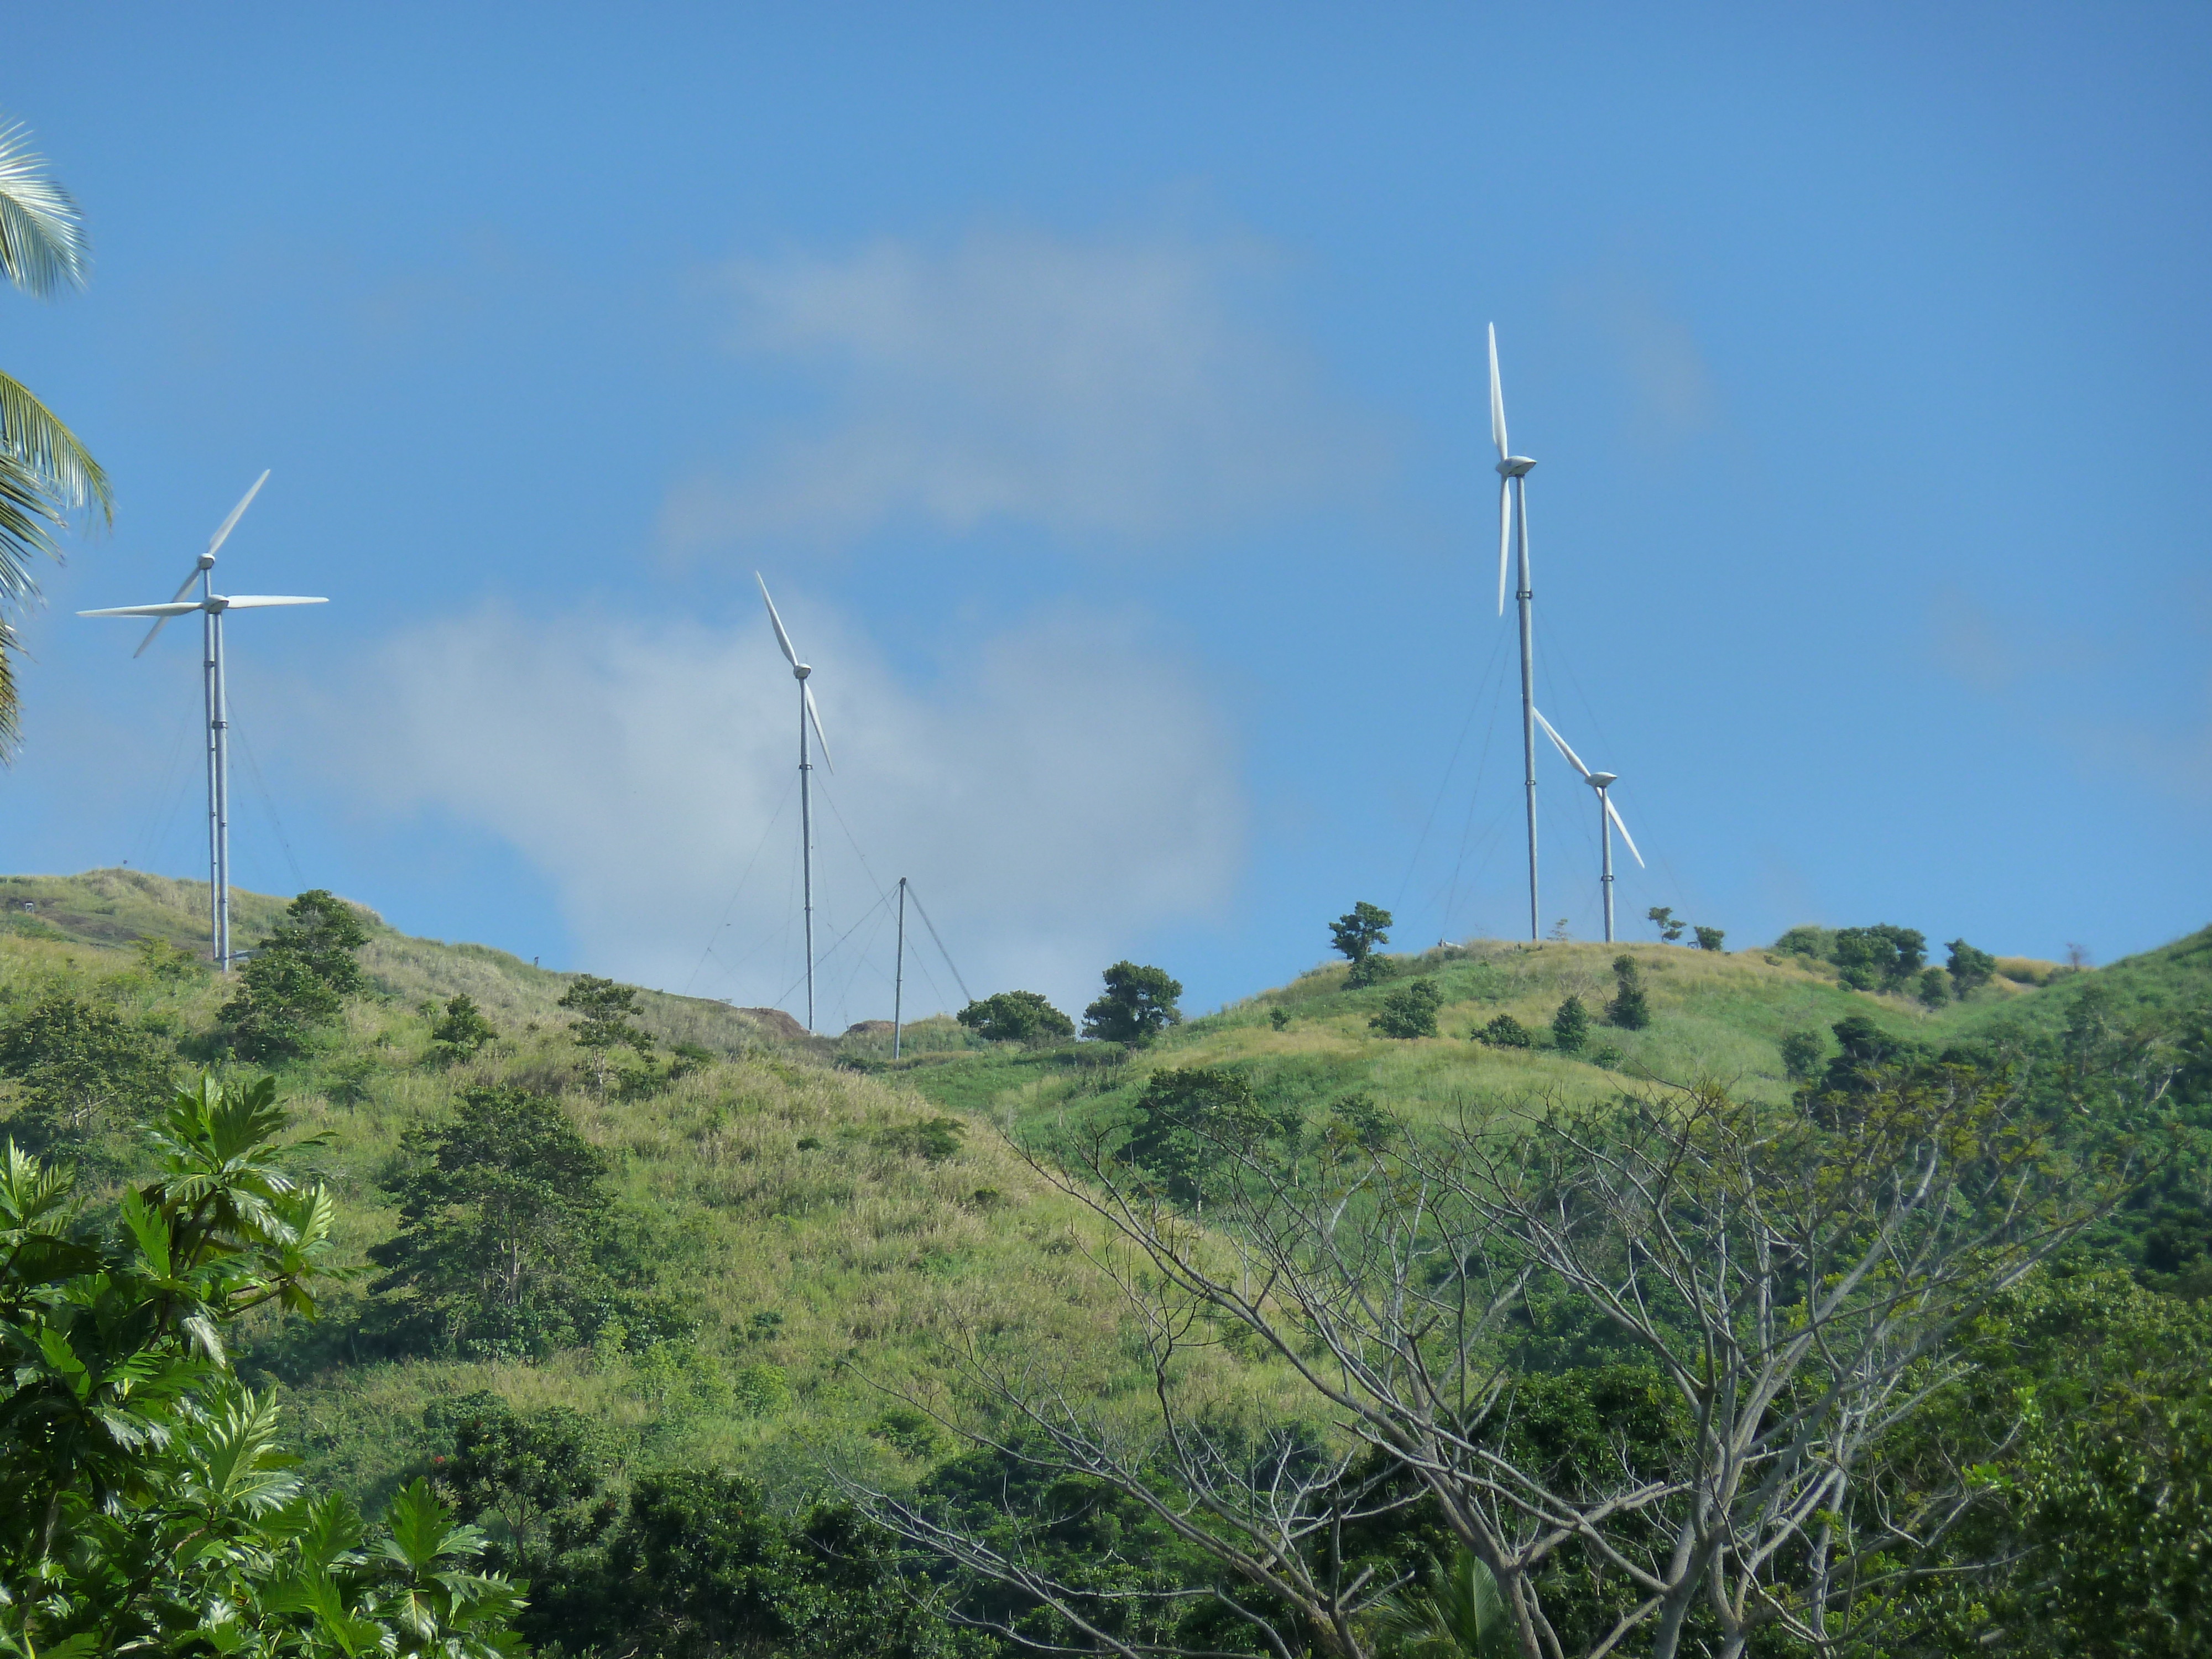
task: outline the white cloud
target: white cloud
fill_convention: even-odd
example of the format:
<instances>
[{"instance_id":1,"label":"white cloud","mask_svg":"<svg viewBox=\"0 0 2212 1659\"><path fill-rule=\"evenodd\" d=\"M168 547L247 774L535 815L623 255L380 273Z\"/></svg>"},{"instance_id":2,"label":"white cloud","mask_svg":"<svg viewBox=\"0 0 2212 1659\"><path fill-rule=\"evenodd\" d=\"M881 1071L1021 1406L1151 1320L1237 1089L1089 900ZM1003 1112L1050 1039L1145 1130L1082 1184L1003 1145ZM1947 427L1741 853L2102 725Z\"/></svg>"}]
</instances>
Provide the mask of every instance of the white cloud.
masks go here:
<instances>
[{"instance_id":1,"label":"white cloud","mask_svg":"<svg viewBox=\"0 0 2212 1659\"><path fill-rule=\"evenodd\" d=\"M926 692L900 684L863 638L795 595L780 595L789 625L817 667L814 685L837 770L816 773L820 1024L888 1016L891 933L880 917L861 919L899 874L909 875L976 994L1018 986L1044 991L1073 1013L1096 989L1097 971L1157 923L1218 905L1242 864L1245 811L1230 744L1188 672L1144 652L1115 629L1050 617L975 652L962 675ZM369 804L442 812L506 838L555 884L584 963L627 981L802 1011L797 903L796 692L763 626L734 636L689 624L635 628L578 617L545 626L495 611L425 627L387 642L361 671L353 696L320 707L319 746L346 759L343 779ZM929 945L910 917L909 963ZM954 1006L958 997L940 962L929 967ZM851 942L832 952L829 945L857 921Z\"/></svg>"},{"instance_id":2,"label":"white cloud","mask_svg":"<svg viewBox=\"0 0 2212 1659\"><path fill-rule=\"evenodd\" d=\"M1071 536L1141 539L1187 534L1304 504L1370 470L1378 450L1372 436L1328 409L1302 355L1244 321L1260 262L1250 248L1172 240L1080 242L1032 233L976 233L942 252L884 240L843 259L797 256L732 263L721 273L736 310L727 343L748 360L787 359L821 394L825 410L810 426L769 441L728 471L696 477L671 492L661 520L670 546L684 553L770 537L836 544L902 519L957 532L1002 519Z\"/></svg>"}]
</instances>

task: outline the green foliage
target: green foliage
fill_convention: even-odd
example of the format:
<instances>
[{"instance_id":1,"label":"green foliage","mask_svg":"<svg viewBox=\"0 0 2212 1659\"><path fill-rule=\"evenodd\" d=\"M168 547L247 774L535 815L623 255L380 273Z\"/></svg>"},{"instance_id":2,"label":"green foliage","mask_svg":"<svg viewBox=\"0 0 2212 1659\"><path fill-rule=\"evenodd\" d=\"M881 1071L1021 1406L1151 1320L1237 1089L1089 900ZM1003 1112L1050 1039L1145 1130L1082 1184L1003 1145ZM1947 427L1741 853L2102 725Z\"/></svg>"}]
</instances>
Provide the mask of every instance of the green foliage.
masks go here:
<instances>
[{"instance_id":1,"label":"green foliage","mask_svg":"<svg viewBox=\"0 0 2212 1659\"><path fill-rule=\"evenodd\" d=\"M1647 919L1653 923L1663 942L1673 943L1679 941L1684 933L1686 925L1674 916L1671 907L1656 906L1647 909Z\"/></svg>"},{"instance_id":2,"label":"green foliage","mask_svg":"<svg viewBox=\"0 0 2212 1659\"><path fill-rule=\"evenodd\" d=\"M1437 1565L1419 1589L1403 1591L1383 1611L1379 1622L1392 1650L1407 1659L1509 1659L1518 1653L1518 1634L1491 1570L1462 1545L1446 1563Z\"/></svg>"},{"instance_id":3,"label":"green foliage","mask_svg":"<svg viewBox=\"0 0 2212 1659\"><path fill-rule=\"evenodd\" d=\"M1364 961L1378 945L1387 943L1394 919L1391 913L1363 900L1355 903L1353 909L1330 924L1332 947L1354 966Z\"/></svg>"},{"instance_id":4,"label":"green foliage","mask_svg":"<svg viewBox=\"0 0 2212 1659\"><path fill-rule=\"evenodd\" d=\"M480 1542L418 1481L397 1495L374 1536L344 1498L312 1494L279 1441L275 1403L240 1385L228 1370L225 1330L241 1315L264 1306L313 1316L334 1211L328 1192L287 1175L273 1082L227 1087L204 1078L194 1092L178 1095L155 1133L155 1176L122 1199L117 1230L94 1233L80 1222L69 1176L9 1145L0 1173L0 1341L8 1353L7 1393L0 1400L0 1652L70 1656L121 1652L331 1656L381 1652L473 1659L520 1652L510 1624L520 1598L506 1581L471 1570Z\"/></svg>"},{"instance_id":5,"label":"green foliage","mask_svg":"<svg viewBox=\"0 0 2212 1659\"><path fill-rule=\"evenodd\" d=\"M1269 1010L1269 1022L1272 1029L1279 1032L1287 1030L1291 1023L1291 1015L1287 1010L1276 1006Z\"/></svg>"},{"instance_id":6,"label":"green foliage","mask_svg":"<svg viewBox=\"0 0 2212 1659\"><path fill-rule=\"evenodd\" d=\"M1510 1014L1500 1013L1474 1034L1476 1041L1491 1047L1525 1048L1533 1045L1532 1033Z\"/></svg>"},{"instance_id":7,"label":"green foliage","mask_svg":"<svg viewBox=\"0 0 2212 1659\"><path fill-rule=\"evenodd\" d=\"M586 1051L592 1068L596 1086L604 1096L616 1050L626 1048L649 1058L654 1045L651 1036L634 1023L639 1014L637 988L587 974L577 975L556 1005L579 1016L571 1031L575 1043Z\"/></svg>"},{"instance_id":8,"label":"green foliage","mask_svg":"<svg viewBox=\"0 0 2212 1659\"><path fill-rule=\"evenodd\" d=\"M1962 1000L1989 982L1995 974L1996 960L1992 955L1974 947L1961 939L1948 942L1948 970L1955 995Z\"/></svg>"},{"instance_id":9,"label":"green foliage","mask_svg":"<svg viewBox=\"0 0 2212 1659\"><path fill-rule=\"evenodd\" d=\"M1929 967L1923 969L1917 979L1915 994L1923 1005L1931 1008L1940 1007L1951 1000L1951 982L1943 969Z\"/></svg>"},{"instance_id":10,"label":"green foliage","mask_svg":"<svg viewBox=\"0 0 2212 1659\"><path fill-rule=\"evenodd\" d=\"M1370 1153L1382 1149L1398 1129L1398 1124L1366 1093L1355 1091L1338 1097L1329 1106L1331 1131L1338 1132Z\"/></svg>"},{"instance_id":11,"label":"green foliage","mask_svg":"<svg viewBox=\"0 0 2212 1659\"><path fill-rule=\"evenodd\" d=\"M869 1425L868 1435L884 1443L904 1456L914 1459L928 1459L938 1450L943 1441L932 1418L914 1407L901 1403L889 1407Z\"/></svg>"},{"instance_id":12,"label":"green foliage","mask_svg":"<svg viewBox=\"0 0 2212 1659\"><path fill-rule=\"evenodd\" d=\"M452 1117L408 1132L400 1165L382 1184L400 1203L402 1227L367 1253L386 1272L370 1287L380 1299L373 1316L386 1339L412 1351L522 1357L586 1342L617 1307L635 1341L654 1320L643 1294L650 1289L651 1270L629 1250L617 1227L604 1162L554 1100L519 1088L475 1087L465 1091Z\"/></svg>"},{"instance_id":13,"label":"green foliage","mask_svg":"<svg viewBox=\"0 0 2212 1659\"><path fill-rule=\"evenodd\" d=\"M1880 923L1869 927L1840 929L1832 937L1831 958L1839 969L1843 982L1856 990L1898 990L1918 975L1925 963L1925 937L1917 931Z\"/></svg>"},{"instance_id":14,"label":"green foliage","mask_svg":"<svg viewBox=\"0 0 2212 1659\"><path fill-rule=\"evenodd\" d=\"M218 1012L235 1052L245 1059L276 1060L304 1054L316 1030L336 1019L347 997L358 994L363 982L355 953L368 939L368 932L353 908L324 890L312 890L295 897L238 974L238 988Z\"/></svg>"},{"instance_id":15,"label":"green foliage","mask_svg":"<svg viewBox=\"0 0 2212 1659\"><path fill-rule=\"evenodd\" d=\"M468 1059L497 1038L497 1033L484 1017L472 999L464 993L456 994L446 1002L443 1017L434 1024L430 1033L434 1056L447 1063Z\"/></svg>"},{"instance_id":16,"label":"green foliage","mask_svg":"<svg viewBox=\"0 0 2212 1659\"><path fill-rule=\"evenodd\" d=\"M152 980L173 982L192 979L204 970L205 964L191 952L175 945L167 939L155 935L146 935L133 941L140 970Z\"/></svg>"},{"instance_id":17,"label":"green foliage","mask_svg":"<svg viewBox=\"0 0 2212 1659\"><path fill-rule=\"evenodd\" d=\"M1385 1036L1401 1039L1435 1036L1438 1031L1437 1017L1443 1000L1441 989L1431 979L1415 980L1384 994L1381 1010L1368 1021L1370 1028Z\"/></svg>"},{"instance_id":18,"label":"green foliage","mask_svg":"<svg viewBox=\"0 0 2212 1659\"><path fill-rule=\"evenodd\" d=\"M958 1023L987 1041L1033 1043L1073 1037L1076 1029L1073 1021L1038 993L1016 990L969 1002L956 1016Z\"/></svg>"},{"instance_id":19,"label":"green foliage","mask_svg":"<svg viewBox=\"0 0 2212 1659\"><path fill-rule=\"evenodd\" d=\"M1840 1049L1827 1063L1824 1083L1825 1092L1845 1095L1863 1094L1877 1085L1885 1072L1917 1064L1925 1058L1923 1048L1912 1040L1891 1035L1866 1016L1850 1015L1831 1028Z\"/></svg>"},{"instance_id":20,"label":"green foliage","mask_svg":"<svg viewBox=\"0 0 2212 1659\"><path fill-rule=\"evenodd\" d=\"M1154 1073L1136 1103L1130 1133L1121 1150L1121 1158L1162 1183L1172 1196L1187 1203L1200 1198L1207 1183L1237 1155L1295 1135L1300 1121L1295 1110L1269 1108L1241 1077L1213 1067L1185 1067Z\"/></svg>"},{"instance_id":21,"label":"green foliage","mask_svg":"<svg viewBox=\"0 0 2212 1659\"><path fill-rule=\"evenodd\" d=\"M921 1121L891 1126L878 1133L878 1143L888 1148L933 1163L942 1162L959 1153L965 1126L957 1119L938 1114Z\"/></svg>"},{"instance_id":22,"label":"green foliage","mask_svg":"<svg viewBox=\"0 0 2212 1659\"><path fill-rule=\"evenodd\" d=\"M614 1517L615 1504L602 1497L602 1472L610 1455L604 1426L569 1407L558 1406L522 1413L495 1393L477 1391L452 1401L437 1402L425 1413L425 1429L451 1450L434 1459L434 1481L465 1522L493 1522L492 1559L504 1570L537 1578L556 1570L562 1559L594 1540Z\"/></svg>"},{"instance_id":23,"label":"green foliage","mask_svg":"<svg viewBox=\"0 0 2212 1659\"><path fill-rule=\"evenodd\" d=\"M1346 972L1343 983L1346 990L1364 989L1383 982L1395 976L1395 968L1392 959L1379 953L1371 953L1353 962Z\"/></svg>"},{"instance_id":24,"label":"green foliage","mask_svg":"<svg viewBox=\"0 0 2212 1659\"><path fill-rule=\"evenodd\" d=\"M27 1150L43 1156L64 1149L82 1160L88 1154L105 1170L117 1161L106 1142L107 1137L148 1117L167 1102L173 1086L173 1062L167 1042L128 1024L113 1010L53 990L0 1030L0 1074L16 1081L18 1103L7 1130Z\"/></svg>"},{"instance_id":25,"label":"green foliage","mask_svg":"<svg viewBox=\"0 0 2212 1659\"><path fill-rule=\"evenodd\" d=\"M1554 1047L1561 1053L1578 1054L1585 1046L1591 1024L1588 1012L1579 997L1571 994L1562 1001L1554 1015L1552 1024Z\"/></svg>"},{"instance_id":26,"label":"green foliage","mask_svg":"<svg viewBox=\"0 0 2212 1659\"><path fill-rule=\"evenodd\" d=\"M1725 934L1723 929L1705 926L1696 926L1693 930L1697 948L1702 951L1717 952L1723 950Z\"/></svg>"},{"instance_id":27,"label":"green foliage","mask_svg":"<svg viewBox=\"0 0 2212 1659\"><path fill-rule=\"evenodd\" d=\"M1110 966L1103 974L1104 994L1085 1009L1082 1034L1085 1038L1133 1044L1147 1043L1165 1029L1181 1023L1182 1016L1177 1003L1184 988L1160 968L1139 965L1125 960Z\"/></svg>"},{"instance_id":28,"label":"green foliage","mask_svg":"<svg viewBox=\"0 0 2212 1659\"><path fill-rule=\"evenodd\" d=\"M1778 953L1799 956L1823 962L1833 960L1834 930L1812 925L1791 927L1778 938L1772 948Z\"/></svg>"},{"instance_id":29,"label":"green foliage","mask_svg":"<svg viewBox=\"0 0 2212 1659\"><path fill-rule=\"evenodd\" d=\"M1647 996L1641 981L1640 969L1633 957L1625 953L1616 957L1612 966L1616 978L1616 994L1607 1006L1606 1015L1608 1024L1623 1030L1642 1030L1650 1025L1651 1018Z\"/></svg>"},{"instance_id":30,"label":"green foliage","mask_svg":"<svg viewBox=\"0 0 2212 1659\"><path fill-rule=\"evenodd\" d=\"M780 1659L933 1659L956 1652L955 1642L921 1583L904 1578L891 1540L842 1506L820 1506L797 1521L784 1519L752 1484L726 1473L678 1472L643 1476L632 1487L628 1507L594 1569L543 1591L524 1628L537 1643L560 1642L562 1651L624 1653L643 1659L719 1659L731 1654L777 1655Z\"/></svg>"},{"instance_id":31,"label":"green foliage","mask_svg":"<svg viewBox=\"0 0 2212 1659\"><path fill-rule=\"evenodd\" d=\"M1796 1030L1784 1035L1779 1044L1780 1054L1786 1076L1794 1081L1806 1082L1819 1075L1826 1055L1826 1044L1818 1032L1808 1030Z\"/></svg>"}]
</instances>

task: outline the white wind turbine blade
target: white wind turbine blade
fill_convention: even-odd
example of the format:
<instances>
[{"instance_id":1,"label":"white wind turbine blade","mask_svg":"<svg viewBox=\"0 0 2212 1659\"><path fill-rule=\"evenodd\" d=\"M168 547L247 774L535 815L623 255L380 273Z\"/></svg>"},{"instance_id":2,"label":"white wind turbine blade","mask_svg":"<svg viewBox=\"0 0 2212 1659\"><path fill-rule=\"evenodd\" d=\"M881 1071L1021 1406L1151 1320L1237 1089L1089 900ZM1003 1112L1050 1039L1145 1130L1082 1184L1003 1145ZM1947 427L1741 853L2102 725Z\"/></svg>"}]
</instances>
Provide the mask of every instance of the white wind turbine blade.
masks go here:
<instances>
[{"instance_id":1,"label":"white wind turbine blade","mask_svg":"<svg viewBox=\"0 0 2212 1659\"><path fill-rule=\"evenodd\" d=\"M757 571L756 578L763 596L781 649L792 666L796 670L800 665L798 656L765 586L764 580Z\"/></svg>"},{"instance_id":2,"label":"white wind turbine blade","mask_svg":"<svg viewBox=\"0 0 2212 1659\"><path fill-rule=\"evenodd\" d=\"M133 654L134 659L142 655L165 626L170 617L165 615L155 623ZM204 566L197 562L176 592L173 601L181 601L185 594L200 577Z\"/></svg>"},{"instance_id":3,"label":"white wind turbine blade","mask_svg":"<svg viewBox=\"0 0 2212 1659\"><path fill-rule=\"evenodd\" d=\"M270 471L265 469L240 500L212 537L206 555L211 559L223 544L270 476Z\"/></svg>"},{"instance_id":4,"label":"white wind turbine blade","mask_svg":"<svg viewBox=\"0 0 2212 1659\"><path fill-rule=\"evenodd\" d=\"M821 749L824 764L834 775L834 769L816 704L810 686L803 685L803 696L807 714L812 724L817 742Z\"/></svg>"},{"instance_id":5,"label":"white wind turbine blade","mask_svg":"<svg viewBox=\"0 0 2212 1659\"><path fill-rule=\"evenodd\" d=\"M80 611L77 614L82 617L153 617L164 620L203 609L200 601L191 601Z\"/></svg>"},{"instance_id":6,"label":"white wind turbine blade","mask_svg":"<svg viewBox=\"0 0 2212 1659\"><path fill-rule=\"evenodd\" d=\"M1494 323L1489 325L1490 397L1492 434L1500 462L1508 459L1509 449L1495 333Z\"/></svg>"},{"instance_id":7,"label":"white wind turbine blade","mask_svg":"<svg viewBox=\"0 0 2212 1659\"><path fill-rule=\"evenodd\" d=\"M1640 867L1647 867L1622 818L1612 802L1608 793L1605 801L1606 811L1614 827L1620 831L1632 854L1635 856Z\"/></svg>"},{"instance_id":8,"label":"white wind turbine blade","mask_svg":"<svg viewBox=\"0 0 2212 1659\"><path fill-rule=\"evenodd\" d=\"M1562 754L1586 780L1590 776L1590 770L1581 760L1540 713L1532 708L1534 718Z\"/></svg>"},{"instance_id":9,"label":"white wind turbine blade","mask_svg":"<svg viewBox=\"0 0 2212 1659\"><path fill-rule=\"evenodd\" d=\"M1498 592L1498 613L1502 618L1506 597L1510 538L1510 480L1501 476L1499 506L1500 549Z\"/></svg>"},{"instance_id":10,"label":"white wind turbine blade","mask_svg":"<svg viewBox=\"0 0 2212 1659\"><path fill-rule=\"evenodd\" d=\"M226 601L227 608L234 609L319 604L329 602L326 598L298 596L230 596Z\"/></svg>"}]
</instances>

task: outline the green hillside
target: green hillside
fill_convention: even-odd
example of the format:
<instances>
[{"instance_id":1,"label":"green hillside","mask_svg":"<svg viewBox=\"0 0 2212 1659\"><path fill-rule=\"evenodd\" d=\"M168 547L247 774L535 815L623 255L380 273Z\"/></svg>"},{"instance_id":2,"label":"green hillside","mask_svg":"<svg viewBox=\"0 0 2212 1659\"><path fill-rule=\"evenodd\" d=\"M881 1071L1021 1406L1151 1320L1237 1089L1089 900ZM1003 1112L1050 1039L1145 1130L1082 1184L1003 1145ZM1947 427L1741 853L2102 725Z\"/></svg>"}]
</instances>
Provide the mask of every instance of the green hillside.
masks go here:
<instances>
[{"instance_id":1,"label":"green hillside","mask_svg":"<svg viewBox=\"0 0 2212 1659\"><path fill-rule=\"evenodd\" d=\"M1931 1048L2008 1029L2060 1029L2085 985L2111 983L2126 1007L2200 1006L2212 993L2212 932L2091 975L2050 974L2051 964L2004 959L2018 980L1998 975L1967 999L1930 1009L1910 996L1850 990L1825 962L1762 950L1720 954L1668 945L1477 942L1389 959L1389 977L1362 989L1346 989L1347 967L1340 962L1174 1029L1119 1066L1101 1066L1085 1046L918 1054L898 1069L924 1096L949 1108L1010 1114L1024 1121L1133 1102L1153 1072L1176 1066L1217 1066L1242 1076L1265 1097L1311 1111L1346 1093L1363 1092L1409 1121L1428 1121L1468 1105L1607 1099L1634 1082L1720 1080L1742 1097L1781 1102L1792 1091L1780 1047L1791 1033L1813 1033L1833 1052L1831 1028L1847 1017L1868 1018L1889 1036ZM1370 1024L1395 989L1428 981L1441 993L1437 1036L1400 1039L1380 1035ZM1603 1024L1602 1010L1616 988L1613 963L1625 954L1638 963L1653 1018L1644 1030L1622 1030ZM1595 1021L1583 1051L1566 1054L1549 1046L1551 1020L1566 998L1578 997ZM1472 1036L1503 1013L1534 1035L1529 1048L1494 1048Z\"/></svg>"},{"instance_id":2,"label":"green hillside","mask_svg":"<svg viewBox=\"0 0 2212 1659\"><path fill-rule=\"evenodd\" d=\"M396 1201L384 1188L407 1130L441 1120L469 1087L519 1085L554 1097L605 1158L620 1218L691 1330L656 1342L602 1329L596 1342L543 1356L462 1359L386 1352L363 1332L372 1270L332 1297L319 1326L264 1329L244 1369L281 1385L297 1440L314 1471L373 1499L426 1453L425 1411L485 1389L522 1407L572 1406L608 1426L619 1468L728 1466L792 1496L817 1486L825 1461L901 1482L948 1449L884 1428L885 1398L871 1382L927 1383L948 1336L977 1328L1068 1357L1077 1385L1109 1397L1150 1381L1116 1332L1117 1309L1075 1245L1075 1206L1042 1188L985 1123L943 1113L896 1083L830 1064L836 1045L781 1038L763 1022L716 1002L645 993L639 1004L663 1063L652 1084L597 1089L557 1000L571 979L482 947L412 939L376 924L360 955L368 988L306 1055L268 1066L234 1064L212 1039L225 988L206 964L145 954L142 938L204 951L204 886L112 871L0 883L0 1024L15 1023L58 996L110 1011L171 1054L179 1081L199 1065L249 1076L272 1070L300 1133L325 1138L304 1158L338 1196L341 1254L355 1261L398 1226ZM445 1001L459 993L473 998L500 1036L480 1056L453 1066L437 1064L429 1034ZM138 1166L135 1133L95 1113L58 1152L118 1173ZM276 921L284 901L240 892L237 937L249 942ZM1224 1360L1220 1384L1232 1396L1250 1383Z\"/></svg>"}]
</instances>

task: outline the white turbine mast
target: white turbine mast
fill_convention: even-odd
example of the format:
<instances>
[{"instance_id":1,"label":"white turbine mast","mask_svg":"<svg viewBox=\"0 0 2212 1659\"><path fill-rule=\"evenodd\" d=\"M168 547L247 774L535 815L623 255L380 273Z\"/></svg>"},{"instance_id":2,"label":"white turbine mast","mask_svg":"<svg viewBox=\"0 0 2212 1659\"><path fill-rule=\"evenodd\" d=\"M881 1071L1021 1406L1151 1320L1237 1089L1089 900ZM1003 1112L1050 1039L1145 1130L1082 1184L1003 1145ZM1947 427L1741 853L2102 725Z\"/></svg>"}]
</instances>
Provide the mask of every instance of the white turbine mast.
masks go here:
<instances>
[{"instance_id":1,"label":"white turbine mast","mask_svg":"<svg viewBox=\"0 0 2212 1659\"><path fill-rule=\"evenodd\" d=\"M1536 463L1531 459L1511 454L1508 440L1494 323L1488 329L1492 436L1498 455L1496 469L1501 479L1499 502L1500 550L1498 614L1504 615L1508 568L1517 521L1518 576L1517 596L1523 735L1531 939L1540 938L1540 913L1538 892L1538 846L1535 759L1535 714L1533 696L1533 616L1526 502L1526 476Z\"/></svg>"},{"instance_id":2,"label":"white turbine mast","mask_svg":"<svg viewBox=\"0 0 2212 1659\"><path fill-rule=\"evenodd\" d=\"M816 1026L814 940L811 895L811 765L808 737L810 722L822 751L824 764L835 772L808 680L812 668L799 659L759 572L755 573L779 645L799 687L799 763L802 813L802 859L807 1014L806 1028L811 1036Z\"/></svg>"},{"instance_id":3,"label":"white turbine mast","mask_svg":"<svg viewBox=\"0 0 2212 1659\"><path fill-rule=\"evenodd\" d=\"M1595 791L1601 807L1601 876L1606 943L1614 943L1613 878L1610 834L1616 827L1641 868L1645 864L1609 794L1609 787L1618 781L1618 775L1590 769L1540 712L1534 717L1567 761Z\"/></svg>"},{"instance_id":4,"label":"white turbine mast","mask_svg":"<svg viewBox=\"0 0 2212 1659\"><path fill-rule=\"evenodd\" d=\"M216 594L212 589L212 572L218 551L270 476L265 469L221 525L170 603L82 611L79 616L152 617L155 623L132 656L141 657L171 618L197 611L203 615L203 678L207 737L210 879L211 953L219 970L228 974L233 957L229 924L230 873L228 804L228 708L223 649L223 617L228 611L326 603L321 597ZM185 597L196 581L201 585L201 597L188 601Z\"/></svg>"}]
</instances>

